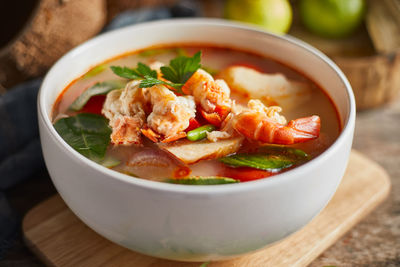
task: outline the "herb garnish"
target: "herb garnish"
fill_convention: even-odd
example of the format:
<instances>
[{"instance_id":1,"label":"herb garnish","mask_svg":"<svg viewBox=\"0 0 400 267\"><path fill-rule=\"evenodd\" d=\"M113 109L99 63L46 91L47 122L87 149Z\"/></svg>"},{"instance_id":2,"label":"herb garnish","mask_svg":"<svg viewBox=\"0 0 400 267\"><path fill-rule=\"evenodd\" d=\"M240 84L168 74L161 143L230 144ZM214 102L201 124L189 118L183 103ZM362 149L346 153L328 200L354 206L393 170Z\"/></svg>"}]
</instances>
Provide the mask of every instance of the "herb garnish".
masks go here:
<instances>
[{"instance_id":1,"label":"herb garnish","mask_svg":"<svg viewBox=\"0 0 400 267\"><path fill-rule=\"evenodd\" d=\"M219 158L219 161L223 163L232 167L249 167L273 172L277 172L283 169L291 166L294 164L294 160L284 156L278 155L260 154L262 153L256 154L252 154L243 153L239 154L232 155L227 157Z\"/></svg>"},{"instance_id":2,"label":"herb garnish","mask_svg":"<svg viewBox=\"0 0 400 267\"><path fill-rule=\"evenodd\" d=\"M108 120L102 116L96 114L86 113L80 113L75 116L59 119L54 125L55 129L60 135L70 146L83 155L88 158L99 163L103 162L107 147L110 143L110 138L111 130L108 125Z\"/></svg>"},{"instance_id":3,"label":"herb garnish","mask_svg":"<svg viewBox=\"0 0 400 267\"><path fill-rule=\"evenodd\" d=\"M161 71L164 79L168 80L174 83L183 84L201 67L200 60L201 62L201 53L199 50L193 57L179 56L174 59L170 61L170 66L165 66L161 67Z\"/></svg>"},{"instance_id":4,"label":"herb garnish","mask_svg":"<svg viewBox=\"0 0 400 267\"><path fill-rule=\"evenodd\" d=\"M113 90L122 88L124 87L126 83L122 81L118 80L113 80L111 81L99 82L90 87L86 90L70 105L69 109L76 111L80 110L84 107L91 97L98 95L104 95Z\"/></svg>"},{"instance_id":5,"label":"herb garnish","mask_svg":"<svg viewBox=\"0 0 400 267\"><path fill-rule=\"evenodd\" d=\"M127 67L111 66L112 71L119 76L124 78L136 80L137 79L144 79L147 77L157 78L157 71L153 70L148 66L144 64L139 62L136 69L134 69Z\"/></svg>"},{"instance_id":6,"label":"herb garnish","mask_svg":"<svg viewBox=\"0 0 400 267\"><path fill-rule=\"evenodd\" d=\"M277 172L295 165L298 165L310 159L310 157L303 151L299 149L290 148L286 147L274 146L267 146L260 149L259 153L254 154L242 153L220 158L218 160L223 163L232 167L249 167L273 172Z\"/></svg>"},{"instance_id":7,"label":"herb garnish","mask_svg":"<svg viewBox=\"0 0 400 267\"><path fill-rule=\"evenodd\" d=\"M160 68L162 75L162 80L159 79L156 71L151 69L149 66L143 63L139 62L136 68L123 67L115 66L111 66L112 71L117 75L124 78L131 79L135 80L140 79L142 80L139 86L142 88L146 88L151 87L155 85L162 84L167 85L175 89L179 93L183 94L182 87L186 82L201 66L200 62L201 60L201 53L199 50L193 57L189 57L182 55L175 58L170 61L169 66L164 66Z\"/></svg>"}]
</instances>

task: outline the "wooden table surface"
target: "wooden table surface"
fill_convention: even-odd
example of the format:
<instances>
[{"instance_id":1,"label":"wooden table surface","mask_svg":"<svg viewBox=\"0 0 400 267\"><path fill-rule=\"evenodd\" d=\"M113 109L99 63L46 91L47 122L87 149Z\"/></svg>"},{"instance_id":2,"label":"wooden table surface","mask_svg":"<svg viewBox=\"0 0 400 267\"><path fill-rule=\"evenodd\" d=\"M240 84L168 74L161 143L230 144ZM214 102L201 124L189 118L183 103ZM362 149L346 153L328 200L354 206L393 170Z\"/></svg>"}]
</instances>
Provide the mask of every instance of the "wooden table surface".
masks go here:
<instances>
[{"instance_id":1,"label":"wooden table surface","mask_svg":"<svg viewBox=\"0 0 400 267\"><path fill-rule=\"evenodd\" d=\"M386 169L391 178L392 188L389 198L365 219L334 245L320 256L311 266L313 267L329 265L342 266L400 266L400 97L395 101L381 108L360 112L357 113L356 125L353 147L377 162Z\"/></svg>"}]
</instances>

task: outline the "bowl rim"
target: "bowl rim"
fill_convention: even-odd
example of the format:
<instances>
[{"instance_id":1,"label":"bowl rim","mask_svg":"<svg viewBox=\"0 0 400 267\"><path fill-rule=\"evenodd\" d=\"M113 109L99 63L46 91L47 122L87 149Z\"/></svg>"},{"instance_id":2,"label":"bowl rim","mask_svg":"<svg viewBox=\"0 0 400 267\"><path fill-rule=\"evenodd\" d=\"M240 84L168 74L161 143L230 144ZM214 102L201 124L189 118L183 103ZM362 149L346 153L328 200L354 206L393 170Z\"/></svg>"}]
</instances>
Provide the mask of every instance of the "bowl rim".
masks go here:
<instances>
[{"instance_id":1,"label":"bowl rim","mask_svg":"<svg viewBox=\"0 0 400 267\"><path fill-rule=\"evenodd\" d=\"M247 24L220 19L200 18L174 18L154 21L136 24L101 34L85 42L71 50L60 58L51 68L46 75L39 90L37 101L38 115L51 137L55 139L55 143L66 153L78 163L102 173L111 179L115 179L126 184L138 186L149 190L153 190L186 194L195 194L208 195L230 193L251 190L263 186L272 186L281 183L289 182L294 179L300 179L299 173L309 171L314 168L327 159L339 149L347 139L348 135L352 135L355 123L355 116L356 108L354 95L350 84L346 77L336 64L324 54L317 49L306 43L292 36L286 35L277 35ZM148 180L127 175L107 168L83 156L66 143L56 131L50 119L46 114L45 105L46 101L44 92L52 89L48 85L49 81L55 72L72 56L86 50L92 46L104 40L120 34L144 27L157 26L157 24L176 26L180 24L198 26L221 27L226 27L249 32L253 34L260 34L284 40L309 52L315 55L332 69L341 81L346 89L349 112L344 124L342 130L336 140L323 152L315 158L308 162L293 169L267 179L262 179L240 183L217 185L210 186L206 185L189 186L185 185L166 183Z\"/></svg>"}]
</instances>

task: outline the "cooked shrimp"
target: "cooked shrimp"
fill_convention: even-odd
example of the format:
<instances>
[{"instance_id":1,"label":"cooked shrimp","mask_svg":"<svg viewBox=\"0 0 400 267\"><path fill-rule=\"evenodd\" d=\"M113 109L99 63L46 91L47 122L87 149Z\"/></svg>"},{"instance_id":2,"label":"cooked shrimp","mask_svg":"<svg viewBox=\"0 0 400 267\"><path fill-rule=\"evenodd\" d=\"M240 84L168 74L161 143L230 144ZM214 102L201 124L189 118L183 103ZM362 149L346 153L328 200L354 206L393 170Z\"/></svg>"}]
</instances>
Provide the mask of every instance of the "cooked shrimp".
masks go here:
<instances>
[{"instance_id":1,"label":"cooked shrimp","mask_svg":"<svg viewBox=\"0 0 400 267\"><path fill-rule=\"evenodd\" d=\"M112 129L111 139L112 143L119 145L126 145L135 144L139 145L142 143L140 130L145 122L145 115L141 92L142 88L139 88L139 81L133 81L128 83L124 89L114 90L108 93L102 110L102 114L109 119L109 124Z\"/></svg>"},{"instance_id":2,"label":"cooked shrimp","mask_svg":"<svg viewBox=\"0 0 400 267\"><path fill-rule=\"evenodd\" d=\"M313 116L291 120L286 126L286 119L279 114L281 108L276 106L270 107L266 107L258 100L250 100L248 104L249 109L245 110L234 117L233 125L234 129L243 135L250 139L266 143L281 144L288 145L307 141L318 137L320 130L320 120L319 116Z\"/></svg>"},{"instance_id":3,"label":"cooked shrimp","mask_svg":"<svg viewBox=\"0 0 400 267\"><path fill-rule=\"evenodd\" d=\"M215 80L210 74L203 70L199 68L192 76L184 85L181 90L186 94L193 95L195 102L200 105L200 109L201 113L205 119L216 126L220 126L224 119L229 113L231 109L232 101L230 98L230 90L228 86L224 80Z\"/></svg>"},{"instance_id":4,"label":"cooked shrimp","mask_svg":"<svg viewBox=\"0 0 400 267\"><path fill-rule=\"evenodd\" d=\"M212 142L216 142L223 139L227 139L232 137L235 131L234 130L232 126L232 123L233 113L229 113L223 122L222 121L221 127L219 130L215 130L210 132L205 133L207 134L207 139Z\"/></svg>"},{"instance_id":5,"label":"cooked shrimp","mask_svg":"<svg viewBox=\"0 0 400 267\"><path fill-rule=\"evenodd\" d=\"M144 97L146 102L150 103L152 107L152 111L147 118L147 124L154 132L153 134L147 130L142 131L145 135L154 141L158 139L161 134L164 138L163 142L167 142L179 139L186 136L185 130L189 125L189 120L195 117L196 107L192 96L177 96L169 89L162 85L156 85L152 87L144 89Z\"/></svg>"},{"instance_id":6,"label":"cooked shrimp","mask_svg":"<svg viewBox=\"0 0 400 267\"><path fill-rule=\"evenodd\" d=\"M233 122L236 115L240 113L243 109L244 107L235 103L235 101L232 101L231 111L230 112L226 117L222 123L220 129L211 132L207 132L207 139L212 142L216 142L219 140L223 139L227 139L237 135L237 133L233 127Z\"/></svg>"}]
</instances>

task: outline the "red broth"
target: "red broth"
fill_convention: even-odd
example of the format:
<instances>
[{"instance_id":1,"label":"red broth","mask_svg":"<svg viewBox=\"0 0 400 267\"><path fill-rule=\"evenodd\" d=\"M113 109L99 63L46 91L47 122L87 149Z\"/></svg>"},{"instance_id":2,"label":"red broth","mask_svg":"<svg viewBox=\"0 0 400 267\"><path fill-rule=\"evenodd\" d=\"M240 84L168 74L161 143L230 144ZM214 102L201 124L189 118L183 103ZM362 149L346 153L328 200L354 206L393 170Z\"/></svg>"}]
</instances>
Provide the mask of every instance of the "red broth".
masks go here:
<instances>
[{"instance_id":1,"label":"red broth","mask_svg":"<svg viewBox=\"0 0 400 267\"><path fill-rule=\"evenodd\" d=\"M54 105L52 117L54 122L63 117L77 115L68 108L73 101L89 87L97 82L121 79L111 71L110 66L126 66L134 68L139 61L148 64L155 61L159 61L166 64L180 53L192 55L198 51L202 51L202 67L207 71L218 76L218 72L232 65L246 66L265 73L282 73L290 80L306 84L310 90L308 96L297 103L286 106L281 104L283 110L281 114L285 116L287 121L298 118L317 115L321 118L321 128L320 135L317 139L289 146L303 150L312 158L316 157L329 147L338 136L341 130L341 126L336 107L321 87L308 78L301 74L301 70L297 71L276 61L253 53L227 48L198 45L181 45L177 46L166 46L133 52L116 57L96 66L90 71L74 81L63 90ZM105 155L120 160L119 164L111 169L133 176L151 180L162 181L168 178L177 178L197 176L217 176L230 177L244 182L274 175L281 172L271 172L249 168L232 168L215 159L205 160L192 164L187 165L183 164L168 154L162 151L152 142L144 137L144 146L116 146L110 144ZM96 96L90 100L81 112L100 113L105 96ZM231 97L239 103L245 103L250 99L245 95L237 92L231 87ZM239 152L257 151L259 145L245 140ZM154 157L158 162L151 164L140 164L141 157Z\"/></svg>"}]
</instances>

